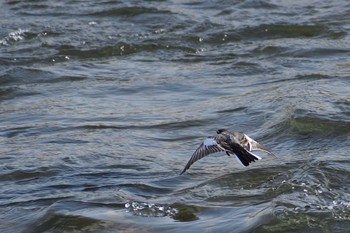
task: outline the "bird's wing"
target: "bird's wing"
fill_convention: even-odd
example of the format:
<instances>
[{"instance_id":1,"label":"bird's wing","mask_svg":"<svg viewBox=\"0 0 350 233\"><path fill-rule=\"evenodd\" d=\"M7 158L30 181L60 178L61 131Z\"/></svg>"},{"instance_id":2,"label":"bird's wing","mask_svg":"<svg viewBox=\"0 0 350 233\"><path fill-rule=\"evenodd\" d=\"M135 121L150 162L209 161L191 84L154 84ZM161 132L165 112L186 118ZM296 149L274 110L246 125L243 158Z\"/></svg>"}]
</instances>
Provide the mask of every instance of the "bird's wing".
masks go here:
<instances>
[{"instance_id":1,"label":"bird's wing","mask_svg":"<svg viewBox=\"0 0 350 233\"><path fill-rule=\"evenodd\" d=\"M196 150L191 157L187 164L183 170L180 175L184 173L187 169L189 169L192 164L204 157L210 154L218 152L225 151L216 141L215 138L211 137L207 137L203 142Z\"/></svg>"},{"instance_id":2,"label":"bird's wing","mask_svg":"<svg viewBox=\"0 0 350 233\"><path fill-rule=\"evenodd\" d=\"M263 146L248 136L249 135L244 134L243 133L244 137L243 141L242 143L246 150L247 149L249 151L258 150L262 151L266 153L275 157L276 157L272 152L268 150Z\"/></svg>"}]
</instances>

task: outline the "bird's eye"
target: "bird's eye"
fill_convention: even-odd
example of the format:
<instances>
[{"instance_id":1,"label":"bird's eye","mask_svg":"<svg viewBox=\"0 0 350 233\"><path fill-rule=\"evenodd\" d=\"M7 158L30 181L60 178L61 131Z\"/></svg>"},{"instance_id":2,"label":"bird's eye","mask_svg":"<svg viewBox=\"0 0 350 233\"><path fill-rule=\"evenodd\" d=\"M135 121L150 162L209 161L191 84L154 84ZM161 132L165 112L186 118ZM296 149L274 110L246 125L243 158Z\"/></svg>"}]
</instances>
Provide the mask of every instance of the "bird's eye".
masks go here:
<instances>
[{"instance_id":1,"label":"bird's eye","mask_svg":"<svg viewBox=\"0 0 350 233\"><path fill-rule=\"evenodd\" d=\"M217 134L221 134L223 132L227 130L225 129L218 129L217 132Z\"/></svg>"}]
</instances>

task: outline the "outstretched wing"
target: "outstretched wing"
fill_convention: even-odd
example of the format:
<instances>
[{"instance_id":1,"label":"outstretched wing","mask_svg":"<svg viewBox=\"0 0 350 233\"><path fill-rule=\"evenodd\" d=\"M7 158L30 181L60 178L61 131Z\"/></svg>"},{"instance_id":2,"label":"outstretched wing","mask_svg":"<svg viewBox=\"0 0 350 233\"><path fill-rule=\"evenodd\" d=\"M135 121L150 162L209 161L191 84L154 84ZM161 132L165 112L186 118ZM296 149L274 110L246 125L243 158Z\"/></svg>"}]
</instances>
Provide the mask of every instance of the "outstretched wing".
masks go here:
<instances>
[{"instance_id":1,"label":"outstretched wing","mask_svg":"<svg viewBox=\"0 0 350 233\"><path fill-rule=\"evenodd\" d=\"M272 152L268 150L263 146L245 134L243 134L244 136L244 138L242 142L243 145L248 151L259 150L264 152L275 157L276 157Z\"/></svg>"},{"instance_id":2,"label":"outstretched wing","mask_svg":"<svg viewBox=\"0 0 350 233\"><path fill-rule=\"evenodd\" d=\"M218 152L225 151L216 141L215 138L211 137L209 137L204 140L204 141L196 150L191 157L187 164L183 170L180 174L180 175L184 173L187 169L189 169L192 164L204 157L210 154Z\"/></svg>"}]
</instances>

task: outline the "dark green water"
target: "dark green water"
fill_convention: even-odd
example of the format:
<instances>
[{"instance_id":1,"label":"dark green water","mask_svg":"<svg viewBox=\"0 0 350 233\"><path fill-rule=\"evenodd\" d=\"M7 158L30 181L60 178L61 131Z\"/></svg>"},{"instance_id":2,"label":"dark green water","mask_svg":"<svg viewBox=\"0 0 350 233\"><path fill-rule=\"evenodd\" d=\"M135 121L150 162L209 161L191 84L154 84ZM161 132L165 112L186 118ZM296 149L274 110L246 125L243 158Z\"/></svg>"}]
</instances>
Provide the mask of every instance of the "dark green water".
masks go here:
<instances>
[{"instance_id":1,"label":"dark green water","mask_svg":"<svg viewBox=\"0 0 350 233\"><path fill-rule=\"evenodd\" d=\"M350 226L350 35L350 3L346 1L242 1L1 1L0 13L0 232L209 232L349 232ZM246 133L263 144L277 155L277 159L268 157L245 168L223 153L208 156L197 162L183 176L179 175L193 152L206 136L213 135L218 128L227 128Z\"/></svg>"}]
</instances>

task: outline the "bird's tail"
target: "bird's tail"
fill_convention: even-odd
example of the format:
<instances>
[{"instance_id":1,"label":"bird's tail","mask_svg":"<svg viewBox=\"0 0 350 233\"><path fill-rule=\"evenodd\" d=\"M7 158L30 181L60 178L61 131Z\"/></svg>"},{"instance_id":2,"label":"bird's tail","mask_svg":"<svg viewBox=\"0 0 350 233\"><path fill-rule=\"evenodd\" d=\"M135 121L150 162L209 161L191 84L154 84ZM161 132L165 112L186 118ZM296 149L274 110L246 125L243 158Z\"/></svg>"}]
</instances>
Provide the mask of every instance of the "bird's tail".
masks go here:
<instances>
[{"instance_id":1,"label":"bird's tail","mask_svg":"<svg viewBox=\"0 0 350 233\"><path fill-rule=\"evenodd\" d=\"M248 151L243 148L241 150L235 151L235 153L240 162L245 166L249 166L249 164L258 160L261 160L261 156L260 158L259 156L254 154L249 151Z\"/></svg>"}]
</instances>

